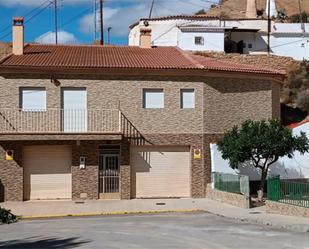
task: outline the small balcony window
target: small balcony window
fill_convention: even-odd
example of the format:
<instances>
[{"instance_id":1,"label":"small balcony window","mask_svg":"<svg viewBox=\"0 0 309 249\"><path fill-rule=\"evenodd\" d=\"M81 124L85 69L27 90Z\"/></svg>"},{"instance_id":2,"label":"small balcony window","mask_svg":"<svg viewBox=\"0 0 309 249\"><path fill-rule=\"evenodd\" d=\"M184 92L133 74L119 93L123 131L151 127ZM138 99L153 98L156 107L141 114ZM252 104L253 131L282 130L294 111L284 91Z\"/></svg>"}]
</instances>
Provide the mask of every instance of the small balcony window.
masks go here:
<instances>
[{"instance_id":1,"label":"small balcony window","mask_svg":"<svg viewBox=\"0 0 309 249\"><path fill-rule=\"evenodd\" d=\"M195 108L195 93L194 89L181 89L181 109L191 109Z\"/></svg>"},{"instance_id":2,"label":"small balcony window","mask_svg":"<svg viewBox=\"0 0 309 249\"><path fill-rule=\"evenodd\" d=\"M40 88L34 87L36 88L21 88L20 91L20 108L24 111L46 111L46 89L44 88Z\"/></svg>"},{"instance_id":3,"label":"small balcony window","mask_svg":"<svg viewBox=\"0 0 309 249\"><path fill-rule=\"evenodd\" d=\"M164 108L164 94L163 89L144 89L143 92L143 108L150 109L155 109Z\"/></svg>"},{"instance_id":4,"label":"small balcony window","mask_svg":"<svg viewBox=\"0 0 309 249\"><path fill-rule=\"evenodd\" d=\"M198 36L196 36L195 39L195 45L204 45L204 37Z\"/></svg>"}]
</instances>

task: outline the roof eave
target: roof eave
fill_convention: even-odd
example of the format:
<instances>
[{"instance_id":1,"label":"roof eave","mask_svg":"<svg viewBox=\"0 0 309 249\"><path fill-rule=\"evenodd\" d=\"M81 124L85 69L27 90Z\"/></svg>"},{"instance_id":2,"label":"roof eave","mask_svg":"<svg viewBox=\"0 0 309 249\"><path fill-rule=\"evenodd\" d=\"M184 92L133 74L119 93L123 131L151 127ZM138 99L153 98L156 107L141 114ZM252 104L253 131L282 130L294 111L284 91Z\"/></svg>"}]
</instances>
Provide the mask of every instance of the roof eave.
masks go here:
<instances>
[{"instance_id":1,"label":"roof eave","mask_svg":"<svg viewBox=\"0 0 309 249\"><path fill-rule=\"evenodd\" d=\"M16 75L62 75L66 76L75 75L87 75L110 76L134 77L143 76L177 76L206 77L220 77L227 78L225 77L244 78L259 79L264 78L273 80L281 84L286 77L284 74L275 73L253 72L255 73L250 72L234 71L214 69L188 68L175 69L171 68L170 69L162 68L80 68L66 67L68 68L60 67L37 67L5 66L0 66L0 76L6 77L13 74Z\"/></svg>"}]
</instances>

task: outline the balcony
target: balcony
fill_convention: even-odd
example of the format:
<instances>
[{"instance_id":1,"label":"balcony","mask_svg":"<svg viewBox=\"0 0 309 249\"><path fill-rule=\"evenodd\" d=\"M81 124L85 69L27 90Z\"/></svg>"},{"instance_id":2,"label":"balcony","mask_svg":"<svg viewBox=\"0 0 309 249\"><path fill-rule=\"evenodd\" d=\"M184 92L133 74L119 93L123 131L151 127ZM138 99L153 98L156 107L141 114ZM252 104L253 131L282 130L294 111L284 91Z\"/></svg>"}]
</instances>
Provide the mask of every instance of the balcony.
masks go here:
<instances>
[{"instance_id":1,"label":"balcony","mask_svg":"<svg viewBox=\"0 0 309 249\"><path fill-rule=\"evenodd\" d=\"M77 109L58 109L36 110L31 110L11 109L8 108L4 109L0 109L0 135L13 134L89 134L120 134L122 129L121 125L122 113L117 109L86 109L81 110Z\"/></svg>"}]
</instances>

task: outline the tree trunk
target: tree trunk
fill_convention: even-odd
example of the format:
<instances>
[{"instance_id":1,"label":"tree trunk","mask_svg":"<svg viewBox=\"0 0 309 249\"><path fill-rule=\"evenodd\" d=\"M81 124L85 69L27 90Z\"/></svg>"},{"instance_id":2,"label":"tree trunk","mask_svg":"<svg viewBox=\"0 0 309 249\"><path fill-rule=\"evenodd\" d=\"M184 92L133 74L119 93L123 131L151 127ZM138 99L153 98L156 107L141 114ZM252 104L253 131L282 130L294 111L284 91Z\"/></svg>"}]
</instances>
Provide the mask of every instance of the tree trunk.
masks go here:
<instances>
[{"instance_id":1,"label":"tree trunk","mask_svg":"<svg viewBox=\"0 0 309 249\"><path fill-rule=\"evenodd\" d=\"M267 171L263 170L261 176L260 187L258 193L258 201L261 202L263 201L264 193L264 187L267 174Z\"/></svg>"}]
</instances>

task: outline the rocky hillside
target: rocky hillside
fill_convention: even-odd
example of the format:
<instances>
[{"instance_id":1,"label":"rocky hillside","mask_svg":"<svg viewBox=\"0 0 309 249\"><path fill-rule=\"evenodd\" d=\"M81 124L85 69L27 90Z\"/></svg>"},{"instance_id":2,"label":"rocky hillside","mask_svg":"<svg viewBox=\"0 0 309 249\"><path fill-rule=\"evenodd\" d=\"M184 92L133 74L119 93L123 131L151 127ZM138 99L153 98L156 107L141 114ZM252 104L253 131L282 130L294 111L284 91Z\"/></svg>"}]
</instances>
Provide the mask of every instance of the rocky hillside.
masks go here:
<instances>
[{"instance_id":1,"label":"rocky hillside","mask_svg":"<svg viewBox=\"0 0 309 249\"><path fill-rule=\"evenodd\" d=\"M0 59L11 53L12 49L12 47L11 43L0 43Z\"/></svg>"},{"instance_id":2,"label":"rocky hillside","mask_svg":"<svg viewBox=\"0 0 309 249\"><path fill-rule=\"evenodd\" d=\"M246 10L246 6L247 0L223 0L222 5L215 5L205 14L211 16L223 16L231 18L245 18ZM298 0L276 0L277 9L285 12L287 16L291 16L299 13L299 9ZM309 12L309 0L300 0L301 4L302 11ZM266 6L266 0L257 0L257 10L265 10Z\"/></svg>"}]
</instances>

